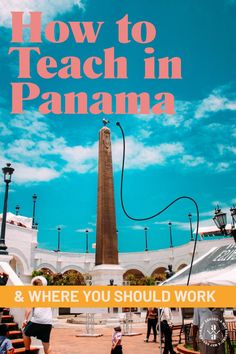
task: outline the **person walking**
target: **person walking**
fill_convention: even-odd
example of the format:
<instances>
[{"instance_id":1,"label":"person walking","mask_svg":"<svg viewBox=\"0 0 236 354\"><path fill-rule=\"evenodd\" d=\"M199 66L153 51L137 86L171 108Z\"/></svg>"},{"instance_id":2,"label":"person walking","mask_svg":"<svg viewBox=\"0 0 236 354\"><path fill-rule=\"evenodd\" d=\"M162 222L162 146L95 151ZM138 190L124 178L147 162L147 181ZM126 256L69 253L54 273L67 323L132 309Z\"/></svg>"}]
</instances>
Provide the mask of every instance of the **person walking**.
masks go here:
<instances>
[{"instance_id":1,"label":"person walking","mask_svg":"<svg viewBox=\"0 0 236 354\"><path fill-rule=\"evenodd\" d=\"M170 352L171 354L175 354L176 353L173 348L172 339L172 328L173 324L172 319L172 313L170 308L163 308L161 311L160 320L161 318L161 333L163 334L164 338L164 347L163 354L167 354Z\"/></svg>"},{"instance_id":2,"label":"person walking","mask_svg":"<svg viewBox=\"0 0 236 354\"><path fill-rule=\"evenodd\" d=\"M149 341L149 337L151 333L151 329L153 331L153 335L154 337L153 342L156 342L157 332L157 323L158 313L157 308L148 308L146 316L145 323L147 323L147 332L145 342L147 342Z\"/></svg>"},{"instance_id":3,"label":"person walking","mask_svg":"<svg viewBox=\"0 0 236 354\"><path fill-rule=\"evenodd\" d=\"M26 309L25 314L25 319L22 326L23 330L23 336L25 347L25 353L30 354L31 337L35 337L42 341L43 348L45 354L51 354L50 343L50 337L52 326L52 308L34 308L32 309ZM47 285L47 280L42 276L37 276L32 279L31 284L37 286Z\"/></svg>"},{"instance_id":4,"label":"person walking","mask_svg":"<svg viewBox=\"0 0 236 354\"><path fill-rule=\"evenodd\" d=\"M121 327L119 326L117 327L115 327L114 330L112 337L112 343L111 354L121 354L123 353L122 348L122 334Z\"/></svg>"}]
</instances>

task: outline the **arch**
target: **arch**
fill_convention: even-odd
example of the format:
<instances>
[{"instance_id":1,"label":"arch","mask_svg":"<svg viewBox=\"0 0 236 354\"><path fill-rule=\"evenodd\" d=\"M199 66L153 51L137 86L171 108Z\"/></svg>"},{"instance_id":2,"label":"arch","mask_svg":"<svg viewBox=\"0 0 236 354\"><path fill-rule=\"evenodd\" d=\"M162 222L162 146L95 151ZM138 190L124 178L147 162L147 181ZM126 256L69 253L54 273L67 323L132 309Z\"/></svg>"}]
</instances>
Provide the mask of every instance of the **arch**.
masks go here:
<instances>
[{"instance_id":1,"label":"arch","mask_svg":"<svg viewBox=\"0 0 236 354\"><path fill-rule=\"evenodd\" d=\"M46 263L42 263L37 266L37 270L39 270L44 269L44 268L49 270L50 273L57 273L57 271L55 267L50 264Z\"/></svg>"},{"instance_id":2,"label":"arch","mask_svg":"<svg viewBox=\"0 0 236 354\"><path fill-rule=\"evenodd\" d=\"M167 270L164 266L160 266L158 267L152 272L151 276L157 280L165 280L166 278L166 270Z\"/></svg>"},{"instance_id":3,"label":"arch","mask_svg":"<svg viewBox=\"0 0 236 354\"><path fill-rule=\"evenodd\" d=\"M138 280L145 277L144 276L144 275L140 270L136 269L132 268L134 269L130 269L126 270L126 271L123 275L123 279L126 280L129 276L133 276Z\"/></svg>"},{"instance_id":4,"label":"arch","mask_svg":"<svg viewBox=\"0 0 236 354\"><path fill-rule=\"evenodd\" d=\"M22 268L22 274L26 274L29 273L29 268L28 261L26 257L22 251L18 249L10 247L10 252L9 252L12 257L15 258L17 263L21 264Z\"/></svg>"},{"instance_id":5,"label":"arch","mask_svg":"<svg viewBox=\"0 0 236 354\"><path fill-rule=\"evenodd\" d=\"M124 267L124 272L126 272L126 271L134 269L142 273L143 274L145 275L143 276L147 275L146 269L139 264L131 263L127 264L122 265L123 269Z\"/></svg>"},{"instance_id":6,"label":"arch","mask_svg":"<svg viewBox=\"0 0 236 354\"><path fill-rule=\"evenodd\" d=\"M169 263L167 262L156 262L155 260L155 264L153 261L152 265L151 263L148 269L148 275L149 273L151 277L153 272L154 273L158 268L158 271L160 267L160 269L163 268L166 270L168 266Z\"/></svg>"},{"instance_id":7,"label":"arch","mask_svg":"<svg viewBox=\"0 0 236 354\"><path fill-rule=\"evenodd\" d=\"M86 282L85 281L84 277L82 273L76 270L72 269L67 269L62 275L70 280L70 282L76 285L85 285Z\"/></svg>"},{"instance_id":8,"label":"arch","mask_svg":"<svg viewBox=\"0 0 236 354\"><path fill-rule=\"evenodd\" d=\"M70 265L66 266L61 269L61 273L64 273L69 270L74 270L82 274L85 273L85 270L80 267L76 265Z\"/></svg>"},{"instance_id":9,"label":"arch","mask_svg":"<svg viewBox=\"0 0 236 354\"><path fill-rule=\"evenodd\" d=\"M176 270L177 271L181 270L187 266L187 264L185 263L183 263L179 265Z\"/></svg>"},{"instance_id":10,"label":"arch","mask_svg":"<svg viewBox=\"0 0 236 354\"><path fill-rule=\"evenodd\" d=\"M9 263L11 267L17 275L20 278L25 275L24 267L23 263L20 258L14 255L13 256Z\"/></svg>"},{"instance_id":11,"label":"arch","mask_svg":"<svg viewBox=\"0 0 236 354\"><path fill-rule=\"evenodd\" d=\"M49 275L53 275L54 272L50 269L46 267L41 267L40 270L41 271L45 274Z\"/></svg>"}]
</instances>

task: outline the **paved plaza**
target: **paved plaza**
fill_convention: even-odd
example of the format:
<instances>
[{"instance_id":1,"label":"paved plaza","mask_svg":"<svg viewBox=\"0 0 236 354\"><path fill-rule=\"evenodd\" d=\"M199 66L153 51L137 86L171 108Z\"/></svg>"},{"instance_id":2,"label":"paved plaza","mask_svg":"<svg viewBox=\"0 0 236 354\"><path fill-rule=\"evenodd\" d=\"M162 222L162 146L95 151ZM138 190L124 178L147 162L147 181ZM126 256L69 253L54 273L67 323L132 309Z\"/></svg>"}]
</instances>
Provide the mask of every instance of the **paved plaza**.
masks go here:
<instances>
[{"instance_id":1,"label":"paved plaza","mask_svg":"<svg viewBox=\"0 0 236 354\"><path fill-rule=\"evenodd\" d=\"M52 346L52 354L106 354L106 353L110 354L111 346L111 342L112 328L100 327L96 329L96 333L103 333L103 336L95 338L93 337L76 337L76 335L84 333L84 326L79 325L68 328L54 328L52 332L52 338L51 342ZM123 336L123 350L124 354L144 354L159 353L159 344L150 342L146 343L144 342L146 330L145 324L138 327L134 327L134 332L141 332L142 335L135 336L130 337L126 336ZM152 340L152 336L150 336L150 340Z\"/></svg>"}]
</instances>

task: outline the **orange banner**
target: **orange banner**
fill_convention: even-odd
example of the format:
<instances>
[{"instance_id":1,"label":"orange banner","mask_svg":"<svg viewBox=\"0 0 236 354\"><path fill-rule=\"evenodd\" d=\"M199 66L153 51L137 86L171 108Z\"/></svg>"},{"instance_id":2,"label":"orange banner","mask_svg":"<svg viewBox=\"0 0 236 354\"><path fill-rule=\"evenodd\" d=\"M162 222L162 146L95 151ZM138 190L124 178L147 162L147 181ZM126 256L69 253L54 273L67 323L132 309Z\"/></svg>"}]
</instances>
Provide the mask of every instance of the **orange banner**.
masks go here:
<instances>
[{"instance_id":1,"label":"orange banner","mask_svg":"<svg viewBox=\"0 0 236 354\"><path fill-rule=\"evenodd\" d=\"M121 307L236 307L236 286L141 286L46 286L35 287L33 286L0 286L0 307L78 307L82 308Z\"/></svg>"}]
</instances>

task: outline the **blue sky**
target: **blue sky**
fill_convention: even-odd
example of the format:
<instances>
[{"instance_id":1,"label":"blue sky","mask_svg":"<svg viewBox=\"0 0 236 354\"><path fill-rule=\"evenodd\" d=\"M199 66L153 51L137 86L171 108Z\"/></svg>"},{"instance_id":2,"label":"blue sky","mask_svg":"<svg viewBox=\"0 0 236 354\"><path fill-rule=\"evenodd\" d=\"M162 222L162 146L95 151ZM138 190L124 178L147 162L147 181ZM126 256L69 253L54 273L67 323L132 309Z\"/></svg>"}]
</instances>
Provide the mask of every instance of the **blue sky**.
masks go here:
<instances>
[{"instance_id":1,"label":"blue sky","mask_svg":"<svg viewBox=\"0 0 236 354\"><path fill-rule=\"evenodd\" d=\"M124 251L139 251L145 249L143 227L148 226L149 249L157 249L169 246L168 220L173 222L173 245L178 245L189 240L188 212L196 213L190 202L180 202L160 217L147 223L135 223L127 219L121 209L119 197L119 185L122 149L120 132L115 123L119 120L124 128L127 139L127 155L125 181L125 203L130 214L136 217L149 216L180 195L190 195L199 203L202 226L212 224L211 216L218 201L225 211L236 201L235 185L236 123L235 58L235 30L236 0L167 1L153 0L145 1L94 1L50 0L46 2L23 0L2 0L0 6L1 73L0 88L0 159L2 167L9 160L15 168L9 201L9 211L14 212L16 203L20 205L21 215L32 216L32 194L37 193L37 220L39 224L39 246L55 250L57 243L57 225L62 225L62 251L85 251L84 229L90 229L90 245L95 242L97 183L97 148L98 134L103 116L84 115L42 115L37 111L39 100L27 104L23 115L11 115L11 82L17 81L17 55L7 55L10 44L11 26L10 11L42 11L44 24L52 20L71 21L104 21L104 29L96 44L77 45L71 40L57 46L45 41L39 46L43 55L52 55L59 60L63 55L76 55L83 59L92 55L100 55L104 48L115 46L117 55L127 55L129 63L127 80L82 79L78 80L41 80L33 69L33 81L39 85L42 92L53 90L62 93L72 91L86 91L90 95L97 91L120 92L149 92L152 97L156 93L164 91L172 92L175 96L176 115L137 115L109 116L112 135L117 224L119 232L119 250ZM158 57L179 56L182 60L182 80L143 80L141 73L145 46L132 42L125 46L116 42L116 22L126 14L130 15L129 20L135 22L144 20L152 22L157 27L157 37L152 44ZM3 203L4 189L3 182L0 190Z\"/></svg>"}]
</instances>

